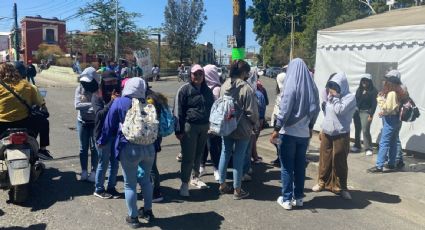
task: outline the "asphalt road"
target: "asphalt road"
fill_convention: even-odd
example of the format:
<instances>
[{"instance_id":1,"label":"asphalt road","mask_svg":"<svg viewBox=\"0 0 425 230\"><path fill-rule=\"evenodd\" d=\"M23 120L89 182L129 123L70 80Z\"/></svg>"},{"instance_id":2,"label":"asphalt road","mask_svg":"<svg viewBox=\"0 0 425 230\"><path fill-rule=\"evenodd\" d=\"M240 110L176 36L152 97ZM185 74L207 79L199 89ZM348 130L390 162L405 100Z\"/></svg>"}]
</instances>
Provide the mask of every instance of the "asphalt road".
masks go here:
<instances>
[{"instance_id":1,"label":"asphalt road","mask_svg":"<svg viewBox=\"0 0 425 230\"><path fill-rule=\"evenodd\" d=\"M383 184L378 190L372 185L377 179L382 184L386 183L396 188L398 183L393 183L389 175L383 179L365 178L368 183L360 185L351 182L353 200L346 201L328 192L314 193L309 189L314 185L317 174L313 167L308 168L306 183L304 208L286 211L275 202L281 191L280 180L280 171L265 163L254 165L254 180L243 184L244 188L252 194L246 200L234 201L231 196L218 196L218 185L213 179L211 167L207 167L209 174L202 179L211 187L205 190L191 189L191 198L183 199L178 196L179 180L179 163L174 159L180 149L178 141L172 136L164 139L162 152L158 156L158 166L161 173L161 184L165 199L162 203L154 204L153 209L156 219L153 225L144 226L155 229L307 229L425 229L424 202L386 190ZM93 184L77 180L80 171L77 134L75 130L76 114L73 104L74 87L72 81L65 84L49 80L42 83L48 90L47 103L51 113L51 144L50 149L56 160L46 162L47 169L44 175L34 184L30 200L23 207L7 203L7 192L0 190L0 229L127 229L124 220L127 210L123 199L111 200L102 200L93 196ZM180 84L174 78L169 80L152 83L153 89L163 93L172 99ZM271 104L274 100L275 81L263 79L265 86L268 90ZM266 163L273 159L272 151L260 150ZM423 194L423 182L418 180L417 192ZM117 186L118 191L123 192L122 175ZM356 176L363 177L360 171L350 171L350 175ZM273 109L269 105L268 114ZM265 135L260 141L265 142ZM138 201L139 207L144 202Z\"/></svg>"}]
</instances>

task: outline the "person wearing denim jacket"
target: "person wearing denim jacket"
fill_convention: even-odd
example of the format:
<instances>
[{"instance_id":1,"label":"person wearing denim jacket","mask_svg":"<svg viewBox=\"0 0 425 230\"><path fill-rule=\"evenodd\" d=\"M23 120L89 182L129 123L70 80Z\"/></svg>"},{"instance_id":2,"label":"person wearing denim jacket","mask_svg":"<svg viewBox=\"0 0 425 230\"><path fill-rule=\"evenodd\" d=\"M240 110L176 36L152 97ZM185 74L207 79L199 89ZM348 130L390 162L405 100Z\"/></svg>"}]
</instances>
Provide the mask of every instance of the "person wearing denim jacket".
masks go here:
<instances>
[{"instance_id":1,"label":"person wearing denim jacket","mask_svg":"<svg viewBox=\"0 0 425 230\"><path fill-rule=\"evenodd\" d=\"M282 194L277 200L277 203L285 209L289 210L294 206L303 206L305 171L306 152L313 127L320 111L319 96L317 88L306 65L302 59L296 58L289 63L284 84L285 89L281 96L279 112L276 117L276 123L274 127L274 131L271 136L270 142L274 142L277 137L281 142L279 147L281 166Z\"/></svg>"},{"instance_id":2,"label":"person wearing denim jacket","mask_svg":"<svg viewBox=\"0 0 425 230\"><path fill-rule=\"evenodd\" d=\"M124 136L120 128L124 122L126 115L132 104L132 99L135 98L144 102L146 94L146 84L144 80L140 78L131 78L126 84L122 92L122 96L114 100L110 108L105 120L101 135L97 143L102 146L111 141L115 144L115 156L119 159L121 163L124 180L125 199L128 210L128 214L126 221L132 228L140 227L141 225L138 219L139 216L152 221L154 217L152 211L152 185L150 179L150 173L155 157L155 148L153 144L145 145L134 144L129 142ZM144 172L144 176L142 180L142 189L144 193L144 207L139 210L137 208L137 170L139 163L142 167Z\"/></svg>"},{"instance_id":3,"label":"person wearing denim jacket","mask_svg":"<svg viewBox=\"0 0 425 230\"><path fill-rule=\"evenodd\" d=\"M350 130L350 126L353 115L356 109L356 102L355 95L350 93L347 78L345 73L337 73L327 82L326 87L327 97L322 105L324 112L324 119L322 125L322 130L319 137L321 141L320 150L319 173L318 183L311 190L318 192L326 188L333 192L338 193L345 199L352 199L348 191L347 184L348 170L347 157L349 152Z\"/></svg>"}]
</instances>

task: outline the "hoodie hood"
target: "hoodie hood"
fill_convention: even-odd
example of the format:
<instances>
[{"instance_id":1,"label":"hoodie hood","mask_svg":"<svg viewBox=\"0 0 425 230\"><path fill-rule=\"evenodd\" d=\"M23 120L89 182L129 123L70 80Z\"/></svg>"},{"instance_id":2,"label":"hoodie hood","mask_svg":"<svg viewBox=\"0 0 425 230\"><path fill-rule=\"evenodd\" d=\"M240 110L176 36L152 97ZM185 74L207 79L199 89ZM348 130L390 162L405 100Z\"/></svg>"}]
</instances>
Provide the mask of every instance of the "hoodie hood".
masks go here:
<instances>
[{"instance_id":1,"label":"hoodie hood","mask_svg":"<svg viewBox=\"0 0 425 230\"><path fill-rule=\"evenodd\" d=\"M341 92L340 91L341 96L344 96L350 93L349 88L349 86L347 78L345 73L343 72L339 73L338 72L335 76L334 75L330 81L337 83L339 85Z\"/></svg>"},{"instance_id":2,"label":"hoodie hood","mask_svg":"<svg viewBox=\"0 0 425 230\"><path fill-rule=\"evenodd\" d=\"M231 95L231 92L234 90L240 89L244 87L247 83L247 82L241 79L237 78L228 78L223 84L221 88L223 91L225 95Z\"/></svg>"},{"instance_id":3,"label":"hoodie hood","mask_svg":"<svg viewBox=\"0 0 425 230\"><path fill-rule=\"evenodd\" d=\"M276 81L279 89L282 93L284 86L284 82L286 75L286 74L287 73L283 72L279 74L278 74L276 78Z\"/></svg>"},{"instance_id":4,"label":"hoodie hood","mask_svg":"<svg viewBox=\"0 0 425 230\"><path fill-rule=\"evenodd\" d=\"M254 91L254 93L257 89L257 82L258 78L256 70L255 71L252 67L251 70L249 74L249 78L246 81L251 87Z\"/></svg>"},{"instance_id":5,"label":"hoodie hood","mask_svg":"<svg viewBox=\"0 0 425 230\"><path fill-rule=\"evenodd\" d=\"M205 79L206 83L209 88L211 89L216 86L221 86L220 77L218 73L218 67L217 67L214 65L207 65L204 67Z\"/></svg>"},{"instance_id":6,"label":"hoodie hood","mask_svg":"<svg viewBox=\"0 0 425 230\"><path fill-rule=\"evenodd\" d=\"M135 77L137 78L132 78L127 81L124 88L122 92L122 96L133 98L144 99L146 95L146 85L145 81L141 78Z\"/></svg>"}]
</instances>

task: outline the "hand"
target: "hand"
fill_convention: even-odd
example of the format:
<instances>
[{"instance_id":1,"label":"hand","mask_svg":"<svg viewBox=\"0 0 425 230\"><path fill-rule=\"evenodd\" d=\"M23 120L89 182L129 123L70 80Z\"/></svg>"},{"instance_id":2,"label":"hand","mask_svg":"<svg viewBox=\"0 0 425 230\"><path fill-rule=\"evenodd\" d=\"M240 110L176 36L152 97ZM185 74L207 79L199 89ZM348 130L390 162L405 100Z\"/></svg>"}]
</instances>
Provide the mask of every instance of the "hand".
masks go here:
<instances>
[{"instance_id":1,"label":"hand","mask_svg":"<svg viewBox=\"0 0 425 230\"><path fill-rule=\"evenodd\" d=\"M277 131L273 131L270 138L270 143L274 144L274 139L277 138L278 138L279 134Z\"/></svg>"},{"instance_id":2,"label":"hand","mask_svg":"<svg viewBox=\"0 0 425 230\"><path fill-rule=\"evenodd\" d=\"M368 121L370 122L374 119L373 118L370 114L368 117Z\"/></svg>"},{"instance_id":3,"label":"hand","mask_svg":"<svg viewBox=\"0 0 425 230\"><path fill-rule=\"evenodd\" d=\"M183 139L184 135L185 134L176 134L176 138L181 141Z\"/></svg>"},{"instance_id":4,"label":"hand","mask_svg":"<svg viewBox=\"0 0 425 230\"><path fill-rule=\"evenodd\" d=\"M114 90L113 91L111 96L111 100L113 100L120 96L120 94Z\"/></svg>"},{"instance_id":5,"label":"hand","mask_svg":"<svg viewBox=\"0 0 425 230\"><path fill-rule=\"evenodd\" d=\"M378 115L381 119L383 115L384 115L382 111L381 112L380 111Z\"/></svg>"}]
</instances>

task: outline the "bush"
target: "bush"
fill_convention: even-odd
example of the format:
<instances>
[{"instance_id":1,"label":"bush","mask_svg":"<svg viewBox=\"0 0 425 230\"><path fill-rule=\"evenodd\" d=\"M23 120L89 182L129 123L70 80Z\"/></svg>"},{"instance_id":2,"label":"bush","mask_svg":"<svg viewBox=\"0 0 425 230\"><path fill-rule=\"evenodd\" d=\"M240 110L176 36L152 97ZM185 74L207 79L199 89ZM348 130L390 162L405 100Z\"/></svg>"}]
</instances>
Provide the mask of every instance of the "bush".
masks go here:
<instances>
[{"instance_id":1,"label":"bush","mask_svg":"<svg viewBox=\"0 0 425 230\"><path fill-rule=\"evenodd\" d=\"M52 45L44 44L40 44L38 48L36 57L39 61L43 59L47 60L52 58L53 62L57 59L64 56L64 53L58 45Z\"/></svg>"},{"instance_id":2,"label":"bush","mask_svg":"<svg viewBox=\"0 0 425 230\"><path fill-rule=\"evenodd\" d=\"M55 63L57 66L70 67L72 66L73 62L73 60L69 57L59 57L61 58L57 58Z\"/></svg>"}]
</instances>

